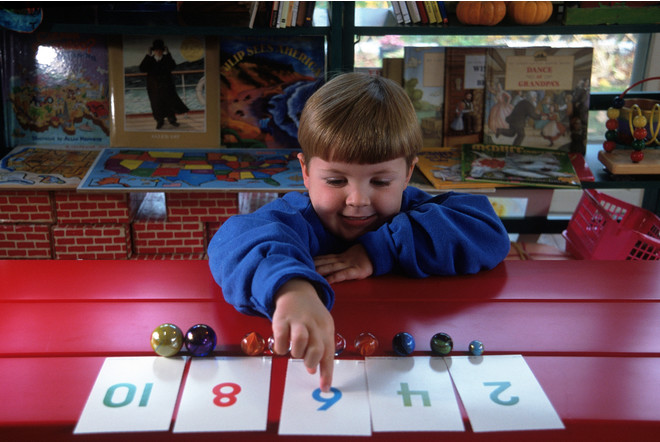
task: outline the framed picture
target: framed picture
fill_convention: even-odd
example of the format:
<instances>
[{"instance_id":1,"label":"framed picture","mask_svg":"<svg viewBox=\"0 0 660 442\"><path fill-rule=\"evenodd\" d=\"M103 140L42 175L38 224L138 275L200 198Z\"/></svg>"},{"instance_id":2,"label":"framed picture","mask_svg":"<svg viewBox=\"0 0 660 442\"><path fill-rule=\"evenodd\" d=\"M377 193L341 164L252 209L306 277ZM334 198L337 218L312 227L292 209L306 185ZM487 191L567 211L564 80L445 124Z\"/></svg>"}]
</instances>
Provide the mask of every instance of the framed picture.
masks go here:
<instances>
[{"instance_id":1,"label":"framed picture","mask_svg":"<svg viewBox=\"0 0 660 442\"><path fill-rule=\"evenodd\" d=\"M186 36L168 35L161 38L157 36L126 35L109 43L111 106L111 119L110 145L117 147L139 147L210 148L219 147L219 64L217 43L215 39L196 36Z\"/></svg>"}]
</instances>

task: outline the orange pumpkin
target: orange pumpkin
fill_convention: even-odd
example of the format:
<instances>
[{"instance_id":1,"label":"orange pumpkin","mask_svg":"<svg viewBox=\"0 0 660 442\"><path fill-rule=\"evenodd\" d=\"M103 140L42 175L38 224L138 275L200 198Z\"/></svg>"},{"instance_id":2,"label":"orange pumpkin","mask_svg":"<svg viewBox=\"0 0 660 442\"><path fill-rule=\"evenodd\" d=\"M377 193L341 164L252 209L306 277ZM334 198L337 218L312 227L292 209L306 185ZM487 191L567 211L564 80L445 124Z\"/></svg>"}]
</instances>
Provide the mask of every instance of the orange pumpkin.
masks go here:
<instances>
[{"instance_id":1,"label":"orange pumpkin","mask_svg":"<svg viewBox=\"0 0 660 442\"><path fill-rule=\"evenodd\" d=\"M458 19L462 24L473 25L493 26L500 22L506 15L506 5L504 1L461 1L457 3L456 14Z\"/></svg>"},{"instance_id":2,"label":"orange pumpkin","mask_svg":"<svg viewBox=\"0 0 660 442\"><path fill-rule=\"evenodd\" d=\"M553 10L552 1L509 1L507 8L507 14L515 23L523 25L536 25L544 23L551 17Z\"/></svg>"}]
</instances>

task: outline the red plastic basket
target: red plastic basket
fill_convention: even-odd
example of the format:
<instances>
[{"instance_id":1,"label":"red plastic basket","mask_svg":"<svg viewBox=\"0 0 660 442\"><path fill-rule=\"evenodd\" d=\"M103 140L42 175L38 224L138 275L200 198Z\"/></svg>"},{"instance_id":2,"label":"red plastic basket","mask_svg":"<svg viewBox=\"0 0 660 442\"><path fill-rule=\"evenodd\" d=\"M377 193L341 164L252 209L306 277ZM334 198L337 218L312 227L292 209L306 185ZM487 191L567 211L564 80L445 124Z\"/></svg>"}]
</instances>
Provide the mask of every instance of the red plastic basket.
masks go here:
<instances>
[{"instance_id":1,"label":"red plastic basket","mask_svg":"<svg viewBox=\"0 0 660 442\"><path fill-rule=\"evenodd\" d=\"M566 240L566 250L579 259L600 260L660 260L660 218L651 212L627 203L592 189L584 191L581 199L563 235Z\"/></svg>"}]
</instances>

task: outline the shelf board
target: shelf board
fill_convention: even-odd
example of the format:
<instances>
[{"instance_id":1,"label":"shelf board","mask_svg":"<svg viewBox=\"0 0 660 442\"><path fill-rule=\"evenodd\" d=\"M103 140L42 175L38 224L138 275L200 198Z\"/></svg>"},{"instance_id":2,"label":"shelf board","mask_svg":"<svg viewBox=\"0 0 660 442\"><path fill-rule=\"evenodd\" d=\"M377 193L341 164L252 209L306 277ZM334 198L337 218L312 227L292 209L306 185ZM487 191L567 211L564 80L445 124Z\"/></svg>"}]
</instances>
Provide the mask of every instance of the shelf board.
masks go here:
<instances>
[{"instance_id":1,"label":"shelf board","mask_svg":"<svg viewBox=\"0 0 660 442\"><path fill-rule=\"evenodd\" d=\"M281 29L277 28L219 27L158 25L139 26L135 25L88 24L69 24L57 23L55 24L46 24L40 27L40 31L65 33L72 32L87 34L122 35L168 35L172 34L181 35L210 36L252 36L256 37L271 36L294 36L317 35L325 35L329 33L330 27L294 27Z\"/></svg>"},{"instance_id":2,"label":"shelf board","mask_svg":"<svg viewBox=\"0 0 660 442\"><path fill-rule=\"evenodd\" d=\"M613 34L638 33L655 33L660 32L660 24L610 25L599 25L569 26L555 23L533 26L512 25L478 26L450 25L446 26L436 25L409 25L387 26L354 26L354 34L361 36L404 35L534 35L542 34L549 35L574 35Z\"/></svg>"}]
</instances>

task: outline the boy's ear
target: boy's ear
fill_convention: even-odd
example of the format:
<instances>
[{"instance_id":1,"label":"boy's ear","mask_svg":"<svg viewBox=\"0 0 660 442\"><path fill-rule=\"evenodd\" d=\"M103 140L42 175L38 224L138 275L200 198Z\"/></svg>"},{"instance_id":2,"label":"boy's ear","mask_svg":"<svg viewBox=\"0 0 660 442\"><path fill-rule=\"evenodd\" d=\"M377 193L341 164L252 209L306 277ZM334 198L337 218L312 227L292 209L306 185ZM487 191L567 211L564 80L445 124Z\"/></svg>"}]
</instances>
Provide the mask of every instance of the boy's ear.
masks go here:
<instances>
[{"instance_id":1,"label":"boy's ear","mask_svg":"<svg viewBox=\"0 0 660 442\"><path fill-rule=\"evenodd\" d=\"M406 183L407 185L412 177L412 176L415 167L418 162L418 157L416 156L411 163L411 165L408 171L408 173L406 179Z\"/></svg>"},{"instance_id":2,"label":"boy's ear","mask_svg":"<svg viewBox=\"0 0 660 442\"><path fill-rule=\"evenodd\" d=\"M305 158L303 153L298 153L297 156L298 160L299 160L302 172L303 179L305 187L307 187L308 179L309 181L309 176L306 163L305 162Z\"/></svg>"}]
</instances>

